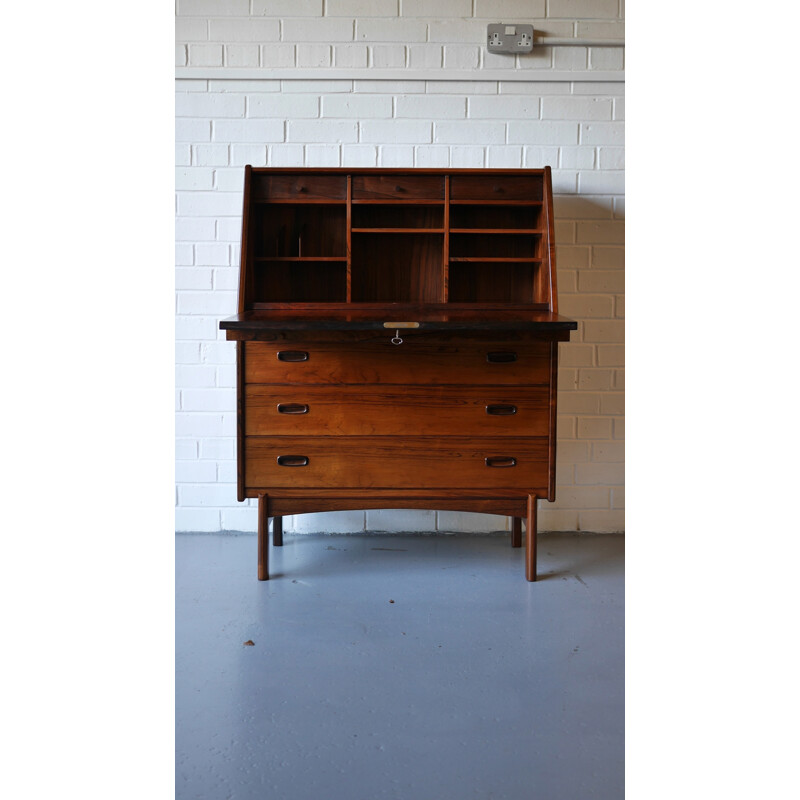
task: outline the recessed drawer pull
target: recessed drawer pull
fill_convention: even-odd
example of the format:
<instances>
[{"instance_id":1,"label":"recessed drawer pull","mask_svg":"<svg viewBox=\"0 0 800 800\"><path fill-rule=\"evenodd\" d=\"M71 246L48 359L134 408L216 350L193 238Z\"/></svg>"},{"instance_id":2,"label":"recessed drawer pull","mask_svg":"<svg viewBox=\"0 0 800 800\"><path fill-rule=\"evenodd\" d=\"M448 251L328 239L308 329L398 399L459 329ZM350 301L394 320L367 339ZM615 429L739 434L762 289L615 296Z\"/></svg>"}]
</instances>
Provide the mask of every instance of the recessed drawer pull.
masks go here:
<instances>
[{"instance_id":1,"label":"recessed drawer pull","mask_svg":"<svg viewBox=\"0 0 800 800\"><path fill-rule=\"evenodd\" d=\"M310 358L308 352L302 351L278 351L277 356L278 360L285 362L301 362L306 361Z\"/></svg>"},{"instance_id":2,"label":"recessed drawer pull","mask_svg":"<svg viewBox=\"0 0 800 800\"><path fill-rule=\"evenodd\" d=\"M509 416L517 413L517 406L510 404L494 404L492 405L487 405L485 408L487 414L497 416Z\"/></svg>"},{"instance_id":3,"label":"recessed drawer pull","mask_svg":"<svg viewBox=\"0 0 800 800\"><path fill-rule=\"evenodd\" d=\"M516 464L516 458L505 456L497 456L493 457L485 457L485 463L487 467L514 467Z\"/></svg>"},{"instance_id":4,"label":"recessed drawer pull","mask_svg":"<svg viewBox=\"0 0 800 800\"><path fill-rule=\"evenodd\" d=\"M487 353L487 361L490 363L509 363L517 361L517 356L516 352L504 351L500 351L498 352L491 352Z\"/></svg>"},{"instance_id":5,"label":"recessed drawer pull","mask_svg":"<svg viewBox=\"0 0 800 800\"><path fill-rule=\"evenodd\" d=\"M278 413L285 414L306 414L309 410L309 404L291 403L279 403L277 406Z\"/></svg>"},{"instance_id":6,"label":"recessed drawer pull","mask_svg":"<svg viewBox=\"0 0 800 800\"><path fill-rule=\"evenodd\" d=\"M279 466L294 467L300 467L308 465L310 459L306 456L300 455L282 455L277 457L277 462Z\"/></svg>"}]
</instances>

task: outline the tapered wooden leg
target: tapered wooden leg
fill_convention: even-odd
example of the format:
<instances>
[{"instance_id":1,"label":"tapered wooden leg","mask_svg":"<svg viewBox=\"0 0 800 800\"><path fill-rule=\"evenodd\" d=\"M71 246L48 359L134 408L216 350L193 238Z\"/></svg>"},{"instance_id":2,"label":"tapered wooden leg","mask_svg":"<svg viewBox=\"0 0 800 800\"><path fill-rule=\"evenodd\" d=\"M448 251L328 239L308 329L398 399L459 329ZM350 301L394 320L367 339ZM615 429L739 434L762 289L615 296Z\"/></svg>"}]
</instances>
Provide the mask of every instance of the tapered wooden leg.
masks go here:
<instances>
[{"instance_id":1,"label":"tapered wooden leg","mask_svg":"<svg viewBox=\"0 0 800 800\"><path fill-rule=\"evenodd\" d=\"M258 526L257 530L258 548L258 581L264 581L269 579L269 556L268 525L268 495L258 495Z\"/></svg>"},{"instance_id":2,"label":"tapered wooden leg","mask_svg":"<svg viewBox=\"0 0 800 800\"><path fill-rule=\"evenodd\" d=\"M537 505L537 499L535 495L528 495L526 527L526 577L528 581L537 581L537 521L536 517Z\"/></svg>"},{"instance_id":3,"label":"tapered wooden leg","mask_svg":"<svg viewBox=\"0 0 800 800\"><path fill-rule=\"evenodd\" d=\"M522 541L522 532L521 527L522 519L519 517L512 517L512 525L511 546L514 548L520 548Z\"/></svg>"},{"instance_id":4,"label":"tapered wooden leg","mask_svg":"<svg viewBox=\"0 0 800 800\"><path fill-rule=\"evenodd\" d=\"M278 516L276 517L272 517L273 539L273 546L283 546L283 534L282 517Z\"/></svg>"}]
</instances>

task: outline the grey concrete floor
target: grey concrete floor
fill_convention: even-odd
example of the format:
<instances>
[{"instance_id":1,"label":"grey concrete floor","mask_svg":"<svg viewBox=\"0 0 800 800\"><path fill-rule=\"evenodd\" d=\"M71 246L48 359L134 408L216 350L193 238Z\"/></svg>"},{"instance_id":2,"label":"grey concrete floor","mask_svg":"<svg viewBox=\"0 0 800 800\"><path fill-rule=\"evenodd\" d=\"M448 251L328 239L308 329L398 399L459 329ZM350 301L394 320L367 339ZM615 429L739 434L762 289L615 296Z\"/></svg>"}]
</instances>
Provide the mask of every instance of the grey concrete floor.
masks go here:
<instances>
[{"instance_id":1,"label":"grey concrete floor","mask_svg":"<svg viewBox=\"0 0 800 800\"><path fill-rule=\"evenodd\" d=\"M176 798L220 800L462 800L482 798L497 800L622 800L623 796L624 651L623 536L543 533L539 539L539 582L524 580L524 549L511 549L508 535L285 535L283 548L270 547L272 581L257 582L255 536L182 534L176 540Z\"/></svg>"}]
</instances>

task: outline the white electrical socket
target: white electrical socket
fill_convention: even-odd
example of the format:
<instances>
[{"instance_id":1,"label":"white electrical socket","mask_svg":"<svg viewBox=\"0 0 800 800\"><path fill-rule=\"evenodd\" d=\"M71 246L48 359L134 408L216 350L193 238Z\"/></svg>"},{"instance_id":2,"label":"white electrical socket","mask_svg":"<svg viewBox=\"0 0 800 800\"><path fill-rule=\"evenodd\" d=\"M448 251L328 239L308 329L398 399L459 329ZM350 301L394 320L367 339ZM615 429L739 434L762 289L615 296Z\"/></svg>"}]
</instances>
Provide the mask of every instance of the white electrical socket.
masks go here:
<instances>
[{"instance_id":1,"label":"white electrical socket","mask_svg":"<svg viewBox=\"0 0 800 800\"><path fill-rule=\"evenodd\" d=\"M527 53L532 51L534 30L533 25L496 23L487 25L487 51L494 53Z\"/></svg>"}]
</instances>

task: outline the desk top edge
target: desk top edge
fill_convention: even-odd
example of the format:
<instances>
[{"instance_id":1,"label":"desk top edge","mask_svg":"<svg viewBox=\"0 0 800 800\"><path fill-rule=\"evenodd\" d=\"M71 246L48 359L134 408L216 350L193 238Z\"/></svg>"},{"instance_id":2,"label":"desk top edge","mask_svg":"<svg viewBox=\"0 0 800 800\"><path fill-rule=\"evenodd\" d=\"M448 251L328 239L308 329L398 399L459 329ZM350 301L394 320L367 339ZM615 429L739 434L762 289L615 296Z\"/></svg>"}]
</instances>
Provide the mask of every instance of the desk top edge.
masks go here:
<instances>
[{"instance_id":1,"label":"desk top edge","mask_svg":"<svg viewBox=\"0 0 800 800\"><path fill-rule=\"evenodd\" d=\"M493 308L483 305L479 308L454 307L449 304L427 304L423 305L386 303L379 305L362 306L325 304L323 308L293 304L290 308L276 303L273 307L248 311L220 320L220 329L228 331L289 330L383 330L388 323L418 323L418 330L516 330L569 331L577 329L577 322L561 315L524 306L504 306Z\"/></svg>"}]
</instances>

